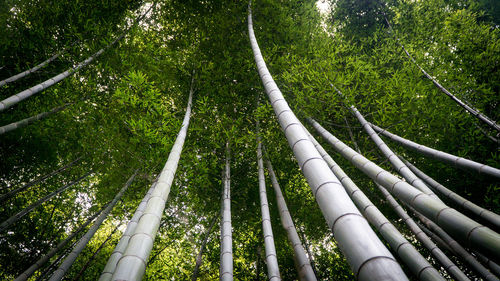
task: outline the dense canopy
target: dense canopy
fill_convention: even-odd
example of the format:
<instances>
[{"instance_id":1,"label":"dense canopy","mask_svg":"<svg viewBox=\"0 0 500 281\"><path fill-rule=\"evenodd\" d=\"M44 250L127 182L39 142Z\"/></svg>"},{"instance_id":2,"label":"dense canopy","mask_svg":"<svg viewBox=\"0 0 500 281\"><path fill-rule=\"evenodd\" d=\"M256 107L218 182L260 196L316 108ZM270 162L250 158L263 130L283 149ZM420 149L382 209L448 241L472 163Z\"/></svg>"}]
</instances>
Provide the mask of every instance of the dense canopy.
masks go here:
<instances>
[{"instance_id":1,"label":"dense canopy","mask_svg":"<svg viewBox=\"0 0 500 281\"><path fill-rule=\"evenodd\" d=\"M357 267L355 247L344 242L361 234L358 228L344 230L350 237L343 237L337 222L346 215L395 225L387 232L381 224L367 230L410 281L448 279L497 280L500 247L500 131L457 103L456 99L491 120L500 120L500 8L497 0L376 1L376 0L307 1L256 0L251 3L254 39L248 25L249 2L228 0L80 1L7 0L0 4L0 280L14 280L53 249L58 248L28 279L49 280L62 271L65 280L98 280L123 234L152 233L152 250L146 254L144 280L214 280L230 269L234 280L363 280L363 264ZM413 226L421 226L462 273L447 271L447 266L412 232ZM350 197L327 197L326 189L314 185L323 176L335 179L339 189L344 185ZM407 251L416 256L419 252L434 270L424 272L399 255L400 245L413 245ZM315 143L317 170L306 167L299 141ZM425 153L393 140L388 132L428 148ZM302 123L319 143L307 137L306 130L298 133L306 137L294 142L288 126L302 129ZM376 183L383 171L369 178L375 164L393 174ZM415 223L399 216L392 203L401 204ZM465 248L467 259L459 254L462 250L447 245L448 238L457 240ZM24 92L29 94L16 103L3 107L9 97ZM60 267L69 261L81 244L81 251L65 271ZM354 198L358 189L365 195L363 208ZM129 243L143 243L139 251L147 248L138 234ZM342 148L331 141L334 137L353 149ZM440 151L451 154L451 160L440 161ZM130 221L139 223L135 230L126 230ZM283 120L294 113L300 122ZM231 267L221 257L230 252ZM123 256L135 256L132 245ZM8 77L30 70L11 82ZM322 173L320 168L329 166L334 172ZM142 229L157 217L150 231ZM123 257L117 268L129 266ZM374 205L385 218L370 210ZM261 61L254 45L259 42ZM418 194L409 202L406 194ZM269 252L276 257L270 266ZM415 179L403 171L413 170ZM272 88L271 75L279 90ZM436 83L450 93L451 98Z\"/></svg>"}]
</instances>

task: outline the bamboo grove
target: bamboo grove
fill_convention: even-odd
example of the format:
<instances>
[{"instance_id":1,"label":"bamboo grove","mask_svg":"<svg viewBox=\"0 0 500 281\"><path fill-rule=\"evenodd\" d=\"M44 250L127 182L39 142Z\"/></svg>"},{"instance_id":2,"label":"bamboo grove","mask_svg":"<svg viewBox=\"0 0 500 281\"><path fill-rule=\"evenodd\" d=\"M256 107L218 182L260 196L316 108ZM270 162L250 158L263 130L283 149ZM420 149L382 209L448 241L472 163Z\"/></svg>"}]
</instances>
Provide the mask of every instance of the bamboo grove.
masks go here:
<instances>
[{"instance_id":1,"label":"bamboo grove","mask_svg":"<svg viewBox=\"0 0 500 281\"><path fill-rule=\"evenodd\" d=\"M0 246L0 280L449 280L500 280L500 104L500 10L495 0L368 1L360 0L293 1L267 0L250 1L93 1L10 0L0 4Z\"/></svg>"}]
</instances>

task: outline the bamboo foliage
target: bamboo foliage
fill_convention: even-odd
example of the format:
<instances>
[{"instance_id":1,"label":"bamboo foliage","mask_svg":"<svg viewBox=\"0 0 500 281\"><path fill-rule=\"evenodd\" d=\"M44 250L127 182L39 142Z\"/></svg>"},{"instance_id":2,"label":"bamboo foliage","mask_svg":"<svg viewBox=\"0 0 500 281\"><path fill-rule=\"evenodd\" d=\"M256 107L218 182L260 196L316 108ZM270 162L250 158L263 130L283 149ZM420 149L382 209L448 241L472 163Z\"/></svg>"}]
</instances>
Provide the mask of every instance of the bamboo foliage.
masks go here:
<instances>
[{"instance_id":1,"label":"bamboo foliage","mask_svg":"<svg viewBox=\"0 0 500 281\"><path fill-rule=\"evenodd\" d=\"M222 216L221 222L220 247L220 281L229 281L233 280L233 261L232 238L231 206L230 187L231 182L230 171L230 162L231 160L229 143L226 143L226 151L225 168L223 176L223 186L221 210Z\"/></svg>"},{"instance_id":2,"label":"bamboo foliage","mask_svg":"<svg viewBox=\"0 0 500 281\"><path fill-rule=\"evenodd\" d=\"M130 29L130 27L124 30L121 35L89 57L75 66L45 81L0 101L0 112L42 91L60 82L64 79L70 76L89 64L118 42L119 41L124 38ZM140 16L134 21L133 26L137 23L147 14L148 14L153 5L144 14Z\"/></svg>"},{"instance_id":3,"label":"bamboo foliage","mask_svg":"<svg viewBox=\"0 0 500 281\"><path fill-rule=\"evenodd\" d=\"M500 216L495 213L481 207L475 204L452 191L442 185L430 177L406 160L400 156L401 160L420 178L430 186L442 194L447 198L455 203L459 206L471 212L477 216L492 224L497 230L500 229Z\"/></svg>"},{"instance_id":4,"label":"bamboo foliage","mask_svg":"<svg viewBox=\"0 0 500 281\"><path fill-rule=\"evenodd\" d=\"M69 183L65 185L45 196L29 206L12 216L1 224L0 225L0 233L8 229L9 225L10 226L39 206L50 199L66 190L70 187L76 184L88 176L92 172L88 172L88 173Z\"/></svg>"},{"instance_id":5,"label":"bamboo foliage","mask_svg":"<svg viewBox=\"0 0 500 281\"><path fill-rule=\"evenodd\" d=\"M102 223L108 216L111 211L116 204L121 198L125 192L130 186L137 175L138 168L134 173L113 199L106 207L96 220L90 229L84 235L73 249L64 260L56 271L52 275L49 279L49 281L56 281L61 280L73 264L79 255L87 245L99 228Z\"/></svg>"},{"instance_id":6,"label":"bamboo foliage","mask_svg":"<svg viewBox=\"0 0 500 281\"><path fill-rule=\"evenodd\" d=\"M12 76L1 81L0 82L0 87L1 87L7 84L27 76L37 71L51 62L58 58L61 54L62 53L58 53L41 63L25 71Z\"/></svg>"},{"instance_id":7,"label":"bamboo foliage","mask_svg":"<svg viewBox=\"0 0 500 281\"><path fill-rule=\"evenodd\" d=\"M47 179L54 175L58 174L63 171L71 167L82 159L82 157L81 156L76 159L62 167L57 169L52 172L32 181L20 187L6 193L0 196L0 203L11 198L15 195L22 191L23 191L30 187L42 182Z\"/></svg>"},{"instance_id":8,"label":"bamboo foliage","mask_svg":"<svg viewBox=\"0 0 500 281\"><path fill-rule=\"evenodd\" d=\"M188 129L191 113L192 99L194 83L194 78L193 76L185 115L179 132L167 160L149 200L146 208L132 234L123 255L118 262L112 277L113 280L141 280L144 275L148 258L151 252L165 206L177 168Z\"/></svg>"},{"instance_id":9,"label":"bamboo foliage","mask_svg":"<svg viewBox=\"0 0 500 281\"><path fill-rule=\"evenodd\" d=\"M465 275L429 237L406 212L385 188L380 185L375 183L384 196L386 200L401 219L406 223L409 228L414 234L417 239L422 243L441 264L447 272L455 278L455 280L464 281L469 281L470 279Z\"/></svg>"},{"instance_id":10,"label":"bamboo foliage","mask_svg":"<svg viewBox=\"0 0 500 281\"><path fill-rule=\"evenodd\" d=\"M308 120L318 133L326 139L338 153L355 165L360 170L378 183L386 188L397 197L404 202L410 205L428 218L435 222L458 240L477 250L493 260L496 261L500 260L500 235L492 230L472 220L466 216L425 194L406 182L389 173L350 148L327 131L318 123L309 117Z\"/></svg>"},{"instance_id":11,"label":"bamboo foliage","mask_svg":"<svg viewBox=\"0 0 500 281\"><path fill-rule=\"evenodd\" d=\"M301 281L316 281L317 279L312 268L309 258L307 256L297 232L284 198L276 176L270 160L266 158L266 164L269 176L276 195L276 199L283 228L286 230L287 236L291 244L294 251L294 259L296 268Z\"/></svg>"},{"instance_id":12,"label":"bamboo foliage","mask_svg":"<svg viewBox=\"0 0 500 281\"><path fill-rule=\"evenodd\" d=\"M486 268L480 263L463 247L449 235L440 227L419 213L417 211L413 210L421 222L425 224L429 229L435 233L459 256L464 260L476 271L485 279L491 281L498 281L499 279L495 276Z\"/></svg>"},{"instance_id":13,"label":"bamboo foliage","mask_svg":"<svg viewBox=\"0 0 500 281\"><path fill-rule=\"evenodd\" d=\"M437 195L419 178L410 170L384 142L373 129L358 110L353 105L350 108L364 129L370 137L375 143L379 149L389 161L399 174L405 178L407 182L429 196L439 201L441 201Z\"/></svg>"},{"instance_id":14,"label":"bamboo foliage","mask_svg":"<svg viewBox=\"0 0 500 281\"><path fill-rule=\"evenodd\" d=\"M443 162L451 164L459 168L466 170L478 172L478 173L500 178L500 169L496 168L483 164L467 159L460 157L425 146L418 144L414 142L401 137L394 134L371 123L372 128L379 133L387 137L393 141L398 143L405 147L420 153L424 155Z\"/></svg>"},{"instance_id":15,"label":"bamboo foliage","mask_svg":"<svg viewBox=\"0 0 500 281\"><path fill-rule=\"evenodd\" d=\"M258 172L259 190L262 218L262 225L264 238L266 257L266 263L268 271L268 280L281 280L277 258L273 234L269 209L268 204L266 188L262 151L262 146L260 136L258 131L257 134L257 156ZM258 122L257 125L257 130L259 130L258 127Z\"/></svg>"},{"instance_id":16,"label":"bamboo foliage","mask_svg":"<svg viewBox=\"0 0 500 281\"><path fill-rule=\"evenodd\" d=\"M130 221L127 225L126 229L123 234L110 256L98 281L107 281L111 280L113 274L116 268L118 262L122 256L127 246L131 236L134 232L140 218L146 209L147 203L150 197L156 186L157 182L156 180L150 188L138 206L135 212Z\"/></svg>"},{"instance_id":17,"label":"bamboo foliage","mask_svg":"<svg viewBox=\"0 0 500 281\"><path fill-rule=\"evenodd\" d=\"M81 232L104 210L105 206L103 208L87 219L87 221L77 229L70 234L70 235L60 242L46 254L39 259L27 269L16 278L15 281L24 281L28 279L34 272L40 268L45 264L54 256L59 252L75 237Z\"/></svg>"},{"instance_id":18,"label":"bamboo foliage","mask_svg":"<svg viewBox=\"0 0 500 281\"><path fill-rule=\"evenodd\" d=\"M321 157L304 130L302 125L290 108L273 79L266 66L254 34L251 9L249 4L248 23L249 36L258 72L275 113L301 169L309 184L320 208L343 253L346 257L356 278L360 280L407 280L407 278L399 265L392 255L378 238L365 219L352 202L338 180Z\"/></svg>"},{"instance_id":19,"label":"bamboo foliage","mask_svg":"<svg viewBox=\"0 0 500 281\"><path fill-rule=\"evenodd\" d=\"M24 119L19 121L14 122L10 124L3 126L0 127L0 135L20 128L25 127L35 122L45 118L51 115L61 111L65 109L69 104L65 104L65 105L54 108L49 111L38 114Z\"/></svg>"},{"instance_id":20,"label":"bamboo foliage","mask_svg":"<svg viewBox=\"0 0 500 281\"><path fill-rule=\"evenodd\" d=\"M413 246L379 210L348 176L340 167L328 154L320 144L316 141L312 135L308 135L330 168L339 179L347 192L358 208L363 211L364 215L367 219L383 236L393 250L410 269L415 276L420 280L445 280L439 273Z\"/></svg>"}]
</instances>

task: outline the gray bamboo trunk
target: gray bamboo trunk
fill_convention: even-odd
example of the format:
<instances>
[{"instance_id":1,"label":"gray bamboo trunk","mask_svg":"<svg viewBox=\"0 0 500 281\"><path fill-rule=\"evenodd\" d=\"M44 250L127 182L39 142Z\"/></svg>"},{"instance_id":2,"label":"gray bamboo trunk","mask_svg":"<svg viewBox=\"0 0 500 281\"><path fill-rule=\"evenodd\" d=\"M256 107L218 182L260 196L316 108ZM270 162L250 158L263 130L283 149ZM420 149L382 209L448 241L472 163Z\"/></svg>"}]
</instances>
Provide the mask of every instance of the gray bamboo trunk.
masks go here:
<instances>
[{"instance_id":1,"label":"gray bamboo trunk","mask_svg":"<svg viewBox=\"0 0 500 281\"><path fill-rule=\"evenodd\" d=\"M110 239L112 238L113 234L117 231L121 224L121 222L116 225L116 227L110 233L103 242L99 245L98 249L94 251L92 255L82 267L78 273L72 281L76 281L80 279L89 266L94 260L95 258L105 246Z\"/></svg>"},{"instance_id":2,"label":"gray bamboo trunk","mask_svg":"<svg viewBox=\"0 0 500 281\"><path fill-rule=\"evenodd\" d=\"M25 71L12 76L1 81L0 82L0 87L1 87L7 84L27 76L37 71L51 62L58 58L61 54L62 53L58 53L41 63Z\"/></svg>"},{"instance_id":3,"label":"gray bamboo trunk","mask_svg":"<svg viewBox=\"0 0 500 281\"><path fill-rule=\"evenodd\" d=\"M214 216L207 231L203 240L196 258L195 268L192 275L191 279L192 281L196 281L198 279L199 271L202 265L203 261L202 257L209 237L214 225L217 220L218 216Z\"/></svg>"},{"instance_id":4,"label":"gray bamboo trunk","mask_svg":"<svg viewBox=\"0 0 500 281\"><path fill-rule=\"evenodd\" d=\"M40 92L58 83L64 79L75 73L92 62L95 59L101 55L110 48L123 38L124 38L130 28L126 28L120 36L115 39L110 43L103 48L99 50L95 53L82 62L79 63L75 66L43 82L0 101L0 112ZM150 9L144 14L140 16L134 21L133 25L140 21L149 11L154 5L152 5Z\"/></svg>"},{"instance_id":5,"label":"gray bamboo trunk","mask_svg":"<svg viewBox=\"0 0 500 281\"><path fill-rule=\"evenodd\" d=\"M419 280L446 280L440 274L412 245L378 209L347 175L333 159L328 154L312 135L308 135L330 168L339 179L350 197L368 220L379 232L388 243L393 250L408 267Z\"/></svg>"},{"instance_id":6,"label":"gray bamboo trunk","mask_svg":"<svg viewBox=\"0 0 500 281\"><path fill-rule=\"evenodd\" d=\"M64 260L56 271L52 275L49 279L49 281L56 281L61 280L73 264L77 258L97 231L102 223L107 217L113 208L123 195L132 183L138 171L137 169L134 173L113 199L99 216L91 227L80 240L77 244Z\"/></svg>"},{"instance_id":7,"label":"gray bamboo trunk","mask_svg":"<svg viewBox=\"0 0 500 281\"><path fill-rule=\"evenodd\" d=\"M161 173L151 197L148 201L146 209L140 218L138 223L133 233L130 238L123 255L118 262L112 277L113 280L141 280L145 272L148 259L151 252L164 210L165 206L177 168L188 129L190 119L194 81L193 77L185 115L181 127L166 163Z\"/></svg>"},{"instance_id":8,"label":"gray bamboo trunk","mask_svg":"<svg viewBox=\"0 0 500 281\"><path fill-rule=\"evenodd\" d=\"M268 280L272 281L281 280L281 276L279 270L272 228L268 202L267 197L265 178L263 161L262 156L262 146L260 137L259 132L259 127L257 122L257 156L258 172L259 190L262 218L262 224L265 248L266 256L266 262L268 273Z\"/></svg>"},{"instance_id":9,"label":"gray bamboo trunk","mask_svg":"<svg viewBox=\"0 0 500 281\"><path fill-rule=\"evenodd\" d=\"M384 170L349 147L328 132L315 121L309 117L308 120L311 124L332 146L335 150L352 163L360 170L378 183L386 188L397 197L404 202L410 205L427 217L434 221L457 239L477 250L486 256L497 262L500 260L500 235L492 230L472 220L464 215L416 189L411 185L388 172Z\"/></svg>"},{"instance_id":10,"label":"gray bamboo trunk","mask_svg":"<svg viewBox=\"0 0 500 281\"><path fill-rule=\"evenodd\" d=\"M86 174L64 186L54 191L27 207L21 211L12 216L1 224L0 225L0 233L8 229L9 225L10 226L39 206L50 199L66 190L70 187L81 181L84 178L88 176L92 172L90 172Z\"/></svg>"},{"instance_id":11,"label":"gray bamboo trunk","mask_svg":"<svg viewBox=\"0 0 500 281\"><path fill-rule=\"evenodd\" d=\"M478 257L476 258L482 262L482 263L487 265L491 272L493 272L498 278L500 275L500 265L492 261L483 255L479 254L481 253L474 252L474 254Z\"/></svg>"},{"instance_id":12,"label":"gray bamboo trunk","mask_svg":"<svg viewBox=\"0 0 500 281\"><path fill-rule=\"evenodd\" d=\"M361 125L383 154L389 161L398 173L402 175L406 180L409 183L424 193L431 197L437 200L442 202L436 194L419 178L410 170L384 142L373 129L358 110L353 106L351 106L350 109L358 119Z\"/></svg>"},{"instance_id":13,"label":"gray bamboo trunk","mask_svg":"<svg viewBox=\"0 0 500 281\"><path fill-rule=\"evenodd\" d=\"M407 213L384 187L376 183L377 186L383 194L386 200L391 206L401 219L406 223L409 228L414 234L417 239L421 242L423 246L427 248L430 252L441 264L444 268L455 280L462 281L470 281L470 279L453 263L441 249L436 246L436 245Z\"/></svg>"},{"instance_id":14,"label":"gray bamboo trunk","mask_svg":"<svg viewBox=\"0 0 500 281\"><path fill-rule=\"evenodd\" d=\"M116 268L117 263L121 258L127 246L131 236L134 232L140 218L146 209L147 203L150 197L156 186L157 182L156 179L138 206L135 212L130 221L127 225L126 229L123 234L110 256L98 281L107 281L111 280L113 274Z\"/></svg>"},{"instance_id":15,"label":"gray bamboo trunk","mask_svg":"<svg viewBox=\"0 0 500 281\"><path fill-rule=\"evenodd\" d=\"M319 154L305 132L302 125L290 108L273 79L267 68L257 43L253 29L251 9L249 4L248 23L249 37L258 71L272 106L301 169L309 184L319 206L340 248L347 259L356 278L360 280L408 280L405 274L396 260L370 227L368 223L352 202L339 181Z\"/></svg>"},{"instance_id":16,"label":"gray bamboo trunk","mask_svg":"<svg viewBox=\"0 0 500 281\"><path fill-rule=\"evenodd\" d=\"M466 170L473 171L495 177L500 178L500 169L496 168L483 164L447 153L424 146L391 133L373 124L371 124L374 130L409 149L416 151L424 155L446 163L452 164L456 167Z\"/></svg>"},{"instance_id":17,"label":"gray bamboo trunk","mask_svg":"<svg viewBox=\"0 0 500 281\"><path fill-rule=\"evenodd\" d=\"M294 259L296 268L301 281L316 281L317 279L312 268L310 261L306 254L294 224L282 193L271 163L269 159L266 159L266 163L270 179L276 195L276 199L283 228L286 230L287 236L291 244L294 251Z\"/></svg>"},{"instance_id":18,"label":"gray bamboo trunk","mask_svg":"<svg viewBox=\"0 0 500 281\"><path fill-rule=\"evenodd\" d=\"M20 187L6 193L0 196L0 203L11 198L18 193L25 190L30 187L35 185L49 178L54 175L58 174L63 171L69 168L82 159L82 157L78 157L78 158L62 167L61 167L54 171L41 177L30 182Z\"/></svg>"},{"instance_id":19,"label":"gray bamboo trunk","mask_svg":"<svg viewBox=\"0 0 500 281\"><path fill-rule=\"evenodd\" d=\"M424 181L430 186L442 194L447 198L459 206L469 211L493 225L497 230L500 229L500 216L495 213L485 209L479 206L464 198L452 191L442 185L430 177L406 160L400 157L403 162L420 178Z\"/></svg>"},{"instance_id":20,"label":"gray bamboo trunk","mask_svg":"<svg viewBox=\"0 0 500 281\"><path fill-rule=\"evenodd\" d=\"M65 104L65 105L51 109L50 111L45 112L26 118L22 120L11 123L7 125L3 126L0 127L0 135L14 130L17 129L25 127L35 122L45 118L49 116L65 109L69 104Z\"/></svg>"},{"instance_id":21,"label":"gray bamboo trunk","mask_svg":"<svg viewBox=\"0 0 500 281\"><path fill-rule=\"evenodd\" d=\"M230 160L231 162L229 143L226 143L226 155L224 175L223 185L222 204L221 208L222 218L221 222L220 247L221 254L220 255L220 281L229 281L233 280L233 262L232 239L231 205L230 188Z\"/></svg>"},{"instance_id":22,"label":"gray bamboo trunk","mask_svg":"<svg viewBox=\"0 0 500 281\"><path fill-rule=\"evenodd\" d=\"M486 268L480 263L465 249L439 226L416 211L414 212L422 223L424 223L429 229L435 233L444 240L453 251L464 260L477 272L487 280L492 281L498 281L499 279L495 276Z\"/></svg>"},{"instance_id":23,"label":"gray bamboo trunk","mask_svg":"<svg viewBox=\"0 0 500 281\"><path fill-rule=\"evenodd\" d=\"M39 259L32 265L15 279L15 281L24 281L28 279L34 272L40 268L45 264L54 256L59 252L76 236L81 232L104 210L105 206L104 207L92 216L93 217L88 218L86 222L73 232L66 238L57 244L57 246L53 248L46 254Z\"/></svg>"},{"instance_id":24,"label":"gray bamboo trunk","mask_svg":"<svg viewBox=\"0 0 500 281\"><path fill-rule=\"evenodd\" d=\"M390 23L385 16L385 20L396 39L397 42L403 50L407 56L420 70L429 80L431 80L436 87L468 112L492 128L500 132L500 126L493 120L487 116L483 114L478 110L460 100L460 99L451 93L445 88L435 79L422 68L410 54L393 31L392 27Z\"/></svg>"}]
</instances>

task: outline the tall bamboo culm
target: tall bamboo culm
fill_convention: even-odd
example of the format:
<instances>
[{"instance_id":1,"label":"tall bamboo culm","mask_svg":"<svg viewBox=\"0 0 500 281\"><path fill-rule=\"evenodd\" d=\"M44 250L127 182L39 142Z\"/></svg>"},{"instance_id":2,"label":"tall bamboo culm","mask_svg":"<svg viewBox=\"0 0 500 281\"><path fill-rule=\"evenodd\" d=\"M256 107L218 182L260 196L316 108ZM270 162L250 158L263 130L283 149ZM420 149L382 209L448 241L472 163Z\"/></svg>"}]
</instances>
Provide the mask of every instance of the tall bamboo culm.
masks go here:
<instances>
[{"instance_id":1,"label":"tall bamboo culm","mask_svg":"<svg viewBox=\"0 0 500 281\"><path fill-rule=\"evenodd\" d=\"M302 125L290 108L268 70L259 48L253 29L251 7L249 4L248 15L248 24L249 36L258 72L275 113L301 169L307 180L319 206L340 248L347 259L356 278L360 280L408 280L400 265L370 227L368 223L355 206L335 176L321 157L304 130Z\"/></svg>"},{"instance_id":2,"label":"tall bamboo culm","mask_svg":"<svg viewBox=\"0 0 500 281\"><path fill-rule=\"evenodd\" d=\"M276 195L276 199L279 210L281 222L283 227L287 233L287 236L291 244L294 251L294 259L296 268L301 281L316 281L317 279L312 268L309 258L307 256L297 232L290 213L288 209L276 176L270 160L266 158L266 163L270 179Z\"/></svg>"},{"instance_id":3,"label":"tall bamboo culm","mask_svg":"<svg viewBox=\"0 0 500 281\"><path fill-rule=\"evenodd\" d=\"M444 152L422 145L418 144L414 142L401 137L394 134L373 124L371 125L375 131L397 143L405 147L420 153L424 155L443 162L451 164L456 167L462 169L476 172L494 177L500 178L500 169L496 168L480 163Z\"/></svg>"},{"instance_id":4,"label":"tall bamboo culm","mask_svg":"<svg viewBox=\"0 0 500 281\"><path fill-rule=\"evenodd\" d=\"M262 224L265 248L266 258L266 262L268 273L268 280L273 281L281 280L281 276L279 270L272 228L267 195L262 152L262 148L261 139L259 133L259 126L257 120L257 157L258 171L259 193L261 209L262 219Z\"/></svg>"},{"instance_id":5,"label":"tall bamboo culm","mask_svg":"<svg viewBox=\"0 0 500 281\"><path fill-rule=\"evenodd\" d=\"M452 191L442 185L430 177L406 160L400 156L401 159L414 173L431 187L436 190L451 201L460 207L469 211L494 226L497 231L500 230L500 216L495 213L481 207L475 204Z\"/></svg>"},{"instance_id":6,"label":"tall bamboo culm","mask_svg":"<svg viewBox=\"0 0 500 281\"><path fill-rule=\"evenodd\" d=\"M419 178L410 170L384 142L373 129L358 110L353 105L350 108L366 132L386 158L387 158L397 172L405 178L407 182L429 196L437 200L442 202L436 194Z\"/></svg>"},{"instance_id":7,"label":"tall bamboo culm","mask_svg":"<svg viewBox=\"0 0 500 281\"><path fill-rule=\"evenodd\" d=\"M130 221L127 225L126 229L114 249L109 258L99 279L99 281L107 281L111 280L113 274L116 268L118 262L122 256L127 246L131 236L134 232L140 218L146 209L147 203L150 197L156 186L157 180L155 180L150 188L138 206L135 212Z\"/></svg>"},{"instance_id":8,"label":"tall bamboo culm","mask_svg":"<svg viewBox=\"0 0 500 281\"><path fill-rule=\"evenodd\" d=\"M408 267L419 280L424 280L428 281L439 280L446 281L440 274L412 245L378 209L347 175L333 159L328 154L320 144L315 140L313 136L309 134L311 140L332 171L340 180L345 189L358 208L363 211L364 215L367 219L379 232L388 243L393 250Z\"/></svg>"},{"instance_id":9,"label":"tall bamboo culm","mask_svg":"<svg viewBox=\"0 0 500 281\"><path fill-rule=\"evenodd\" d=\"M65 105L54 108L49 111L38 114L9 124L4 126L0 126L0 135L14 130L17 129L25 127L37 121L41 120L50 116L65 109L69 104L65 104Z\"/></svg>"},{"instance_id":10,"label":"tall bamboo culm","mask_svg":"<svg viewBox=\"0 0 500 281\"><path fill-rule=\"evenodd\" d=\"M102 223L107 217L113 208L133 182L138 171L138 168L134 173L113 199L106 207L96 220L92 226L87 232L80 240L73 249L64 260L56 271L52 275L49 279L49 281L58 281L62 279L68 271L75 261L79 255L87 245L99 228Z\"/></svg>"},{"instance_id":11,"label":"tall bamboo culm","mask_svg":"<svg viewBox=\"0 0 500 281\"><path fill-rule=\"evenodd\" d=\"M389 173L350 148L327 131L318 123L309 117L308 120L318 133L326 139L338 153L355 165L360 170L378 183L386 188L397 197L404 202L410 205L427 217L435 222L458 240L470 246L496 262L500 261L500 235L492 230L472 220L466 216L425 194L406 182Z\"/></svg>"},{"instance_id":12,"label":"tall bamboo culm","mask_svg":"<svg viewBox=\"0 0 500 281\"><path fill-rule=\"evenodd\" d=\"M63 240L57 244L57 246L53 248L46 254L39 259L32 265L15 279L15 281L23 281L27 280L35 272L44 265L54 256L64 248L68 243L88 226L98 215L102 213L102 212L106 206L105 206L92 216L82 225Z\"/></svg>"},{"instance_id":13,"label":"tall bamboo culm","mask_svg":"<svg viewBox=\"0 0 500 281\"><path fill-rule=\"evenodd\" d=\"M231 160L229 143L226 143L226 148L225 167L223 177L223 189L221 201L221 211L222 217L221 221L220 246L220 272L219 276L221 281L233 281L233 261L232 238L231 206L230 187L231 182L230 171L230 162Z\"/></svg>"},{"instance_id":14,"label":"tall bamboo culm","mask_svg":"<svg viewBox=\"0 0 500 281\"><path fill-rule=\"evenodd\" d=\"M177 168L188 129L191 113L192 99L194 88L194 78L193 76L185 115L181 127L163 170L161 172L155 188L151 195L150 199L148 200L146 208L132 234L123 255L118 262L115 271L112 276L111 280L141 280L145 272L147 263L160 223L163 214L170 190Z\"/></svg>"},{"instance_id":15,"label":"tall bamboo culm","mask_svg":"<svg viewBox=\"0 0 500 281\"><path fill-rule=\"evenodd\" d=\"M27 76L37 71L51 62L58 58L61 54L62 53L57 53L48 59L37 65L27 70L0 81L0 87L1 87L7 84Z\"/></svg>"}]
</instances>

